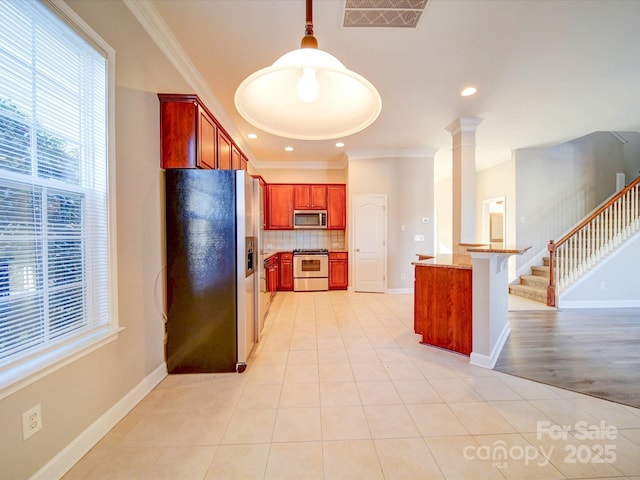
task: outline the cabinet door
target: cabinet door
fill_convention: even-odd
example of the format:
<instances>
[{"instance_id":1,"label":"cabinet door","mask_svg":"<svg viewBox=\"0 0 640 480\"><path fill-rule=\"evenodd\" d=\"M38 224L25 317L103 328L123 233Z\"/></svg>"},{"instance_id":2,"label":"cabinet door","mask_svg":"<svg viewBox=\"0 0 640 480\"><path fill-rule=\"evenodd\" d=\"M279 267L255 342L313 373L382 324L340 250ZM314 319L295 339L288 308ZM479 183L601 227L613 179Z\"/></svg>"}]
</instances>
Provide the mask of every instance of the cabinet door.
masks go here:
<instances>
[{"instance_id":1,"label":"cabinet door","mask_svg":"<svg viewBox=\"0 0 640 480\"><path fill-rule=\"evenodd\" d=\"M292 185L268 185L267 206L268 217L267 222L267 229L293 229L293 189Z\"/></svg>"},{"instance_id":2,"label":"cabinet door","mask_svg":"<svg viewBox=\"0 0 640 480\"><path fill-rule=\"evenodd\" d=\"M217 126L213 120L202 107L198 107L198 129L199 133L197 142L197 166L203 168L216 169L216 142Z\"/></svg>"},{"instance_id":3,"label":"cabinet door","mask_svg":"<svg viewBox=\"0 0 640 480\"><path fill-rule=\"evenodd\" d=\"M311 202L310 209L327 209L327 185L310 185L310 194Z\"/></svg>"},{"instance_id":4,"label":"cabinet door","mask_svg":"<svg viewBox=\"0 0 640 480\"><path fill-rule=\"evenodd\" d=\"M346 226L346 196L345 185L327 185L327 229L345 230Z\"/></svg>"},{"instance_id":5,"label":"cabinet door","mask_svg":"<svg viewBox=\"0 0 640 480\"><path fill-rule=\"evenodd\" d=\"M241 170L247 171L247 162L248 162L245 156L243 155L241 155Z\"/></svg>"},{"instance_id":6,"label":"cabinet door","mask_svg":"<svg viewBox=\"0 0 640 480\"><path fill-rule=\"evenodd\" d=\"M199 113L197 104L192 101L175 101L171 98L160 97L160 126L161 168L165 169L176 168L195 168L197 163L196 147L197 143Z\"/></svg>"},{"instance_id":7,"label":"cabinet door","mask_svg":"<svg viewBox=\"0 0 640 480\"><path fill-rule=\"evenodd\" d=\"M294 209L311 209L311 203L310 190L309 185L294 185Z\"/></svg>"},{"instance_id":8,"label":"cabinet door","mask_svg":"<svg viewBox=\"0 0 640 480\"><path fill-rule=\"evenodd\" d=\"M348 285L348 257L346 252L329 252L329 289L347 289Z\"/></svg>"},{"instance_id":9,"label":"cabinet door","mask_svg":"<svg viewBox=\"0 0 640 480\"><path fill-rule=\"evenodd\" d=\"M220 169L227 170L231 169L232 165L231 152L232 154L232 147L230 139L220 130L218 133L218 157L217 168Z\"/></svg>"},{"instance_id":10,"label":"cabinet door","mask_svg":"<svg viewBox=\"0 0 640 480\"><path fill-rule=\"evenodd\" d=\"M232 159L231 163L232 165L232 169L235 170L242 170L241 155L240 153L235 146L232 146L232 154L231 152Z\"/></svg>"},{"instance_id":11,"label":"cabinet door","mask_svg":"<svg viewBox=\"0 0 640 480\"><path fill-rule=\"evenodd\" d=\"M272 294L277 290L278 278L278 270L276 265L272 265L272 266L268 268L267 274L268 282L268 291Z\"/></svg>"},{"instance_id":12,"label":"cabinet door","mask_svg":"<svg viewBox=\"0 0 640 480\"><path fill-rule=\"evenodd\" d=\"M279 286L279 290L293 290L293 262L291 253L280 253L279 277L280 281Z\"/></svg>"}]
</instances>

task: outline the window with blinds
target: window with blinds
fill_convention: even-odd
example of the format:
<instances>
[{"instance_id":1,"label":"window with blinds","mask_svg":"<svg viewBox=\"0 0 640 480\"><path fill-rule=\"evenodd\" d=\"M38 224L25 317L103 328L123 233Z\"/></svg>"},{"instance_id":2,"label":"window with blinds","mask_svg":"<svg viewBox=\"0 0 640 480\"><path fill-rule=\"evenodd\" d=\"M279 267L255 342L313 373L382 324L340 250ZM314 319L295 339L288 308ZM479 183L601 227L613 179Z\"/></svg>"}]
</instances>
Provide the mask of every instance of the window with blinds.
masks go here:
<instances>
[{"instance_id":1,"label":"window with blinds","mask_svg":"<svg viewBox=\"0 0 640 480\"><path fill-rule=\"evenodd\" d=\"M47 352L76 338L113 327L110 273L108 134L108 55L49 4L31 0L1 0L0 5L0 367Z\"/></svg>"}]
</instances>

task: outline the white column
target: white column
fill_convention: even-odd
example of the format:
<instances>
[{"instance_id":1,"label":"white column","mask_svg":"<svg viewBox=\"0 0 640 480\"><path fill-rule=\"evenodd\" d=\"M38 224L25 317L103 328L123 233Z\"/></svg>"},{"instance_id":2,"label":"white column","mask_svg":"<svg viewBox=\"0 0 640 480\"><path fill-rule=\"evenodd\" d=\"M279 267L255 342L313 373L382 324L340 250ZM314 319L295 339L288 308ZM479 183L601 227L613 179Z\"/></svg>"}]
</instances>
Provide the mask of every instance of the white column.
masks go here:
<instances>
[{"instance_id":1,"label":"white column","mask_svg":"<svg viewBox=\"0 0 640 480\"><path fill-rule=\"evenodd\" d=\"M508 249L494 249L488 246L467 249L472 260L472 350L469 363L492 370L510 333L510 327L508 317L508 260L511 255L521 255L532 247L515 247Z\"/></svg>"},{"instance_id":2,"label":"white column","mask_svg":"<svg viewBox=\"0 0 640 480\"><path fill-rule=\"evenodd\" d=\"M489 369L493 368L510 333L510 327L508 319L508 260L509 254L483 253L471 253L472 267L472 351L470 358L471 364Z\"/></svg>"},{"instance_id":3,"label":"white column","mask_svg":"<svg viewBox=\"0 0 640 480\"><path fill-rule=\"evenodd\" d=\"M458 247L460 243L475 243L475 218L476 214L475 183L475 154L476 144L475 133L478 125L483 121L479 118L469 118L461 117L445 128L452 134L452 156L453 172L452 183L453 201L452 205L453 219L452 245L454 254L466 254L466 249Z\"/></svg>"}]
</instances>

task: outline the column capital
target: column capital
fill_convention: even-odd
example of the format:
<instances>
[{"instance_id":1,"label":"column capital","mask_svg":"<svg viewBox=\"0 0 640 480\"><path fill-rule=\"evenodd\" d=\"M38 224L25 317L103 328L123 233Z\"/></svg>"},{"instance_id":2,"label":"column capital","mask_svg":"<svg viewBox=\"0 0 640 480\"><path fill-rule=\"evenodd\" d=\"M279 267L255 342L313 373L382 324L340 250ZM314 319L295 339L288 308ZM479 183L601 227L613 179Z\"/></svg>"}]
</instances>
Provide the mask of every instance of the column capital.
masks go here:
<instances>
[{"instance_id":1,"label":"column capital","mask_svg":"<svg viewBox=\"0 0 640 480\"><path fill-rule=\"evenodd\" d=\"M454 136L462 132L475 132L478 126L483 120L482 118L466 117L462 117L449 124L445 129Z\"/></svg>"}]
</instances>

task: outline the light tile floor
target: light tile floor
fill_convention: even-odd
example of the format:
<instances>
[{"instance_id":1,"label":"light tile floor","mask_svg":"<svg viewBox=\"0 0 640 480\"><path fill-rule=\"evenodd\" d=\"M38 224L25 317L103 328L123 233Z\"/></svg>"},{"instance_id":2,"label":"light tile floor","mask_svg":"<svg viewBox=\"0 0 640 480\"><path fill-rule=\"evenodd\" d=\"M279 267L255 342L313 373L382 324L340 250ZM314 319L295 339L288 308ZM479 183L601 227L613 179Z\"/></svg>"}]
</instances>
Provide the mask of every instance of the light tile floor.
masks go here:
<instances>
[{"instance_id":1,"label":"light tile floor","mask_svg":"<svg viewBox=\"0 0 640 480\"><path fill-rule=\"evenodd\" d=\"M244 374L168 376L63 478L68 479L182 479L186 480L253 479L455 479L534 479L595 478L640 479L640 410L469 365L467 357L419 344L412 330L412 295L359 294L346 292L278 293L266 322L263 337Z\"/></svg>"}]
</instances>

